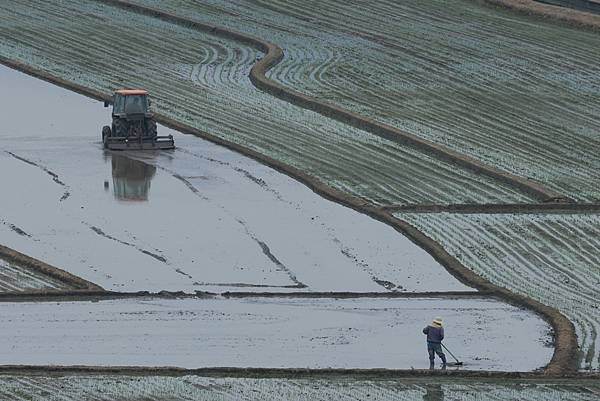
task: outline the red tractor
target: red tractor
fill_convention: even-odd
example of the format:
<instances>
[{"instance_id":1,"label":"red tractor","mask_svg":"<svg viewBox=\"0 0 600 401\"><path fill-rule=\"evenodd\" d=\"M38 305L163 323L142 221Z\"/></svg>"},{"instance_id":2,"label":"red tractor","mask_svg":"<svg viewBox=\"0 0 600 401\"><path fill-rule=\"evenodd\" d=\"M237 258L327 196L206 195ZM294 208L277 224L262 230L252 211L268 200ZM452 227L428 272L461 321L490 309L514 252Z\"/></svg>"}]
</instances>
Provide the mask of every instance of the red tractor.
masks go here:
<instances>
[{"instance_id":1,"label":"red tractor","mask_svg":"<svg viewBox=\"0 0 600 401\"><path fill-rule=\"evenodd\" d=\"M113 96L112 125L102 127L102 140L104 148L114 150L143 150L174 149L174 141L172 135L164 136L158 136L157 131L157 125L154 119L154 115L150 110L150 101L146 90L116 90ZM103 106L108 107L109 102L105 102Z\"/></svg>"}]
</instances>

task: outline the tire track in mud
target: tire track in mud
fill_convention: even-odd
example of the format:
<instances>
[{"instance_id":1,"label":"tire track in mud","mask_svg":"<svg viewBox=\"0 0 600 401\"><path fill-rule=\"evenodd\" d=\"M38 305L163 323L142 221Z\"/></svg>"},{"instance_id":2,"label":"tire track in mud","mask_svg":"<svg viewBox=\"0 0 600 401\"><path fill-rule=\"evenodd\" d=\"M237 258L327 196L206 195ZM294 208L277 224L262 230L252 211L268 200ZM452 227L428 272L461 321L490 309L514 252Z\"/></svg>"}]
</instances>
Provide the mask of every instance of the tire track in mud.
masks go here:
<instances>
[{"instance_id":1,"label":"tire track in mud","mask_svg":"<svg viewBox=\"0 0 600 401\"><path fill-rule=\"evenodd\" d=\"M53 181L64 188L65 188L65 191L59 200L61 202L67 199L70 195L70 187L60 180L58 175L50 170L46 167L42 165L27 159L9 151L5 151L7 154L20 161L35 167L43 171L52 177Z\"/></svg>"},{"instance_id":2,"label":"tire track in mud","mask_svg":"<svg viewBox=\"0 0 600 401\"><path fill-rule=\"evenodd\" d=\"M250 230L246 222L239 218L235 220L244 228L247 235L258 244L263 254L276 266L276 270L281 271L286 273L291 281L295 283L296 288L307 288L308 286L297 279L296 275L275 256L272 252L267 244L263 241L258 238L255 233Z\"/></svg>"},{"instance_id":3,"label":"tire track in mud","mask_svg":"<svg viewBox=\"0 0 600 401\"><path fill-rule=\"evenodd\" d=\"M86 222L82 222L83 224L88 226L93 232L100 236L123 245L130 247L135 249L141 253L146 255L168 266L172 267L175 272L184 276L190 279L194 278L180 268L173 267L166 257L160 254L158 254L162 252L157 249L155 250L157 253L149 251L140 247L136 245L119 239L106 233L101 229Z\"/></svg>"},{"instance_id":4,"label":"tire track in mud","mask_svg":"<svg viewBox=\"0 0 600 401\"><path fill-rule=\"evenodd\" d=\"M140 247L136 245L119 239L106 233L102 229L85 222L81 222L87 226L95 233L100 236L123 245L130 247L135 249L141 253L146 255L166 265L171 267L175 272L184 276L192 280L194 277L184 271L180 268L174 267L172 265L167 258L162 255L160 250L156 249L154 250L159 253L149 251Z\"/></svg>"},{"instance_id":5,"label":"tire track in mud","mask_svg":"<svg viewBox=\"0 0 600 401\"><path fill-rule=\"evenodd\" d=\"M33 238L32 236L22 229L14 224L6 221L5 220L0 218L0 222L4 225L9 227L12 231L21 236L29 238Z\"/></svg>"},{"instance_id":6,"label":"tire track in mud","mask_svg":"<svg viewBox=\"0 0 600 401\"><path fill-rule=\"evenodd\" d=\"M139 247L134 244L124 241L105 233L104 231L99 228L88 223L82 221L83 224L86 225L94 232L98 235L105 238L118 243L126 246L131 247L146 255L151 257L165 264L169 265L168 261L165 257L149 251Z\"/></svg>"},{"instance_id":7,"label":"tire track in mud","mask_svg":"<svg viewBox=\"0 0 600 401\"><path fill-rule=\"evenodd\" d=\"M253 182L264 190L273 194L277 200L290 204L293 203L290 201L286 201L277 190L275 190L268 185L263 179L256 177L248 171L239 167L235 167L234 170L240 173L249 180Z\"/></svg>"},{"instance_id":8,"label":"tire track in mud","mask_svg":"<svg viewBox=\"0 0 600 401\"><path fill-rule=\"evenodd\" d=\"M158 249L154 249L157 253L149 251L138 246L132 243L127 242L119 239L106 233L101 229L97 227L86 222L82 221L82 224L86 225L95 233L100 236L123 245L130 247L135 249L141 253L146 255L168 266L172 267L175 272L184 276L188 278L193 279L193 277L181 269L172 266L168 259L162 255L162 252Z\"/></svg>"},{"instance_id":9,"label":"tire track in mud","mask_svg":"<svg viewBox=\"0 0 600 401\"><path fill-rule=\"evenodd\" d=\"M199 190L188 180L179 174L166 167L158 165L154 165L157 168L164 171L182 183L195 195L204 201L208 202L216 206L222 210L240 225L243 229L246 235L257 244L266 258L275 265L277 271L284 272L294 284L294 285L289 288L307 288L307 285L298 280L295 274L274 255L267 244L267 243L258 238L254 232L250 229L245 221L240 218L235 216L222 205L216 203L211 199L201 194ZM254 287L258 285L250 284L237 283L235 284ZM234 168L235 171L241 172L240 169ZM269 287L278 287L276 286L266 286ZM288 288L287 286L281 288Z\"/></svg>"},{"instance_id":10,"label":"tire track in mud","mask_svg":"<svg viewBox=\"0 0 600 401\"><path fill-rule=\"evenodd\" d=\"M241 174L249 180L254 183L260 187L264 190L274 195L277 200L287 203L291 205L294 204L293 201L286 200L279 192L271 187L261 178L255 176L250 172L243 168L233 166L229 163L209 157L181 148L176 148L176 152L177 151L184 153L190 156L215 163L222 166L226 166L237 172ZM182 181L191 190L190 185L193 187L184 177L180 176L179 180L183 179L186 181Z\"/></svg>"},{"instance_id":11,"label":"tire track in mud","mask_svg":"<svg viewBox=\"0 0 600 401\"><path fill-rule=\"evenodd\" d=\"M339 246L341 254L353 262L358 268L363 270L368 273L373 281L387 290L392 291L402 291L404 287L386 280L379 279L373 270L369 265L360 260L353 254L351 249L343 245L341 241L335 236L330 227L325 228L328 235L335 244ZM241 174L249 180L259 186L266 191L272 193L278 201L284 202L296 208L301 207L294 202L284 199L280 193L272 188L261 178L255 176L246 169L233 166L229 163L201 155L195 153L185 149L177 148L177 150L188 155L229 167L233 170ZM277 265L281 263L271 254L267 244L256 238L248 231L246 223L239 220L237 222L241 224L246 230L248 235L256 242L257 242L267 257ZM169 170L165 170L177 179L181 181L191 190L199 196L199 191L184 177ZM297 283L292 286L266 286L276 288L308 288L305 284L298 281L294 275L293 281ZM210 198L202 197L202 199L210 202ZM312 220L319 216L311 218ZM293 272L287 273L293 275ZM247 285L255 287L255 285ZM262 285L256 286L261 287Z\"/></svg>"}]
</instances>

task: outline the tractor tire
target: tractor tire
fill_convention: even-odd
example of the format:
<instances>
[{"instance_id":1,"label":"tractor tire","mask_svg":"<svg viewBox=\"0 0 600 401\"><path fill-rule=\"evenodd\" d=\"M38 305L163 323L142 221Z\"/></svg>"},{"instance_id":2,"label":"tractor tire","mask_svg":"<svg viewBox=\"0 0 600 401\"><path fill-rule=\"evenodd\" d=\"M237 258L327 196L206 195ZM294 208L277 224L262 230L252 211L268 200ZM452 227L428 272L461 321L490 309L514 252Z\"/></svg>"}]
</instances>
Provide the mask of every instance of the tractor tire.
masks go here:
<instances>
[{"instance_id":1,"label":"tractor tire","mask_svg":"<svg viewBox=\"0 0 600 401\"><path fill-rule=\"evenodd\" d=\"M114 136L119 137L124 137L128 136L128 129L127 124L124 120L119 118L115 118L113 121L114 130L113 131Z\"/></svg>"},{"instance_id":2,"label":"tractor tire","mask_svg":"<svg viewBox=\"0 0 600 401\"><path fill-rule=\"evenodd\" d=\"M110 126L104 126L102 129L102 141L104 148L107 148L108 146L108 138L112 135L112 131Z\"/></svg>"},{"instance_id":3,"label":"tractor tire","mask_svg":"<svg viewBox=\"0 0 600 401\"><path fill-rule=\"evenodd\" d=\"M155 120L153 119L148 119L146 123L147 127L147 136L153 139L154 139L158 136L157 129L157 124Z\"/></svg>"}]
</instances>

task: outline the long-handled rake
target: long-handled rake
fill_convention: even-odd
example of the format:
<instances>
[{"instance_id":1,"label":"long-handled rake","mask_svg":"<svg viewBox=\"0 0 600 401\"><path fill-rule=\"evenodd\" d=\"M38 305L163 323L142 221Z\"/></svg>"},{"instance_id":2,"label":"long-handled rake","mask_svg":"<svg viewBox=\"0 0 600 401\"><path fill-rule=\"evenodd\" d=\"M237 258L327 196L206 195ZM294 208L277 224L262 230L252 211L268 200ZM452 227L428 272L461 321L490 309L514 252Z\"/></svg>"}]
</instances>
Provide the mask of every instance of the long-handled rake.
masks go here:
<instances>
[{"instance_id":1,"label":"long-handled rake","mask_svg":"<svg viewBox=\"0 0 600 401\"><path fill-rule=\"evenodd\" d=\"M463 362L459 361L449 349L443 344L441 344L444 349L457 361L454 363L452 363L452 365L457 366L462 366L463 364Z\"/></svg>"}]
</instances>

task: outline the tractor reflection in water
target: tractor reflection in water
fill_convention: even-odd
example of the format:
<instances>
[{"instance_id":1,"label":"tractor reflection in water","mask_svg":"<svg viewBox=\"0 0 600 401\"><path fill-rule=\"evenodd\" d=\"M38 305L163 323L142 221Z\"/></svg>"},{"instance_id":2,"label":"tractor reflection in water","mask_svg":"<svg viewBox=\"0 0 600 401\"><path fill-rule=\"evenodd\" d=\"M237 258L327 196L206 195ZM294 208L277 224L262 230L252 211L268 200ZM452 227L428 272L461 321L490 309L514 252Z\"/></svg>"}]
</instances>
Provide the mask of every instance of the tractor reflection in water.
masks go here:
<instances>
[{"instance_id":1,"label":"tractor reflection in water","mask_svg":"<svg viewBox=\"0 0 600 401\"><path fill-rule=\"evenodd\" d=\"M136 201L147 201L152 179L156 172L156 167L143 162L132 159L124 156L113 154L112 160L113 193L115 198L119 200Z\"/></svg>"}]
</instances>

